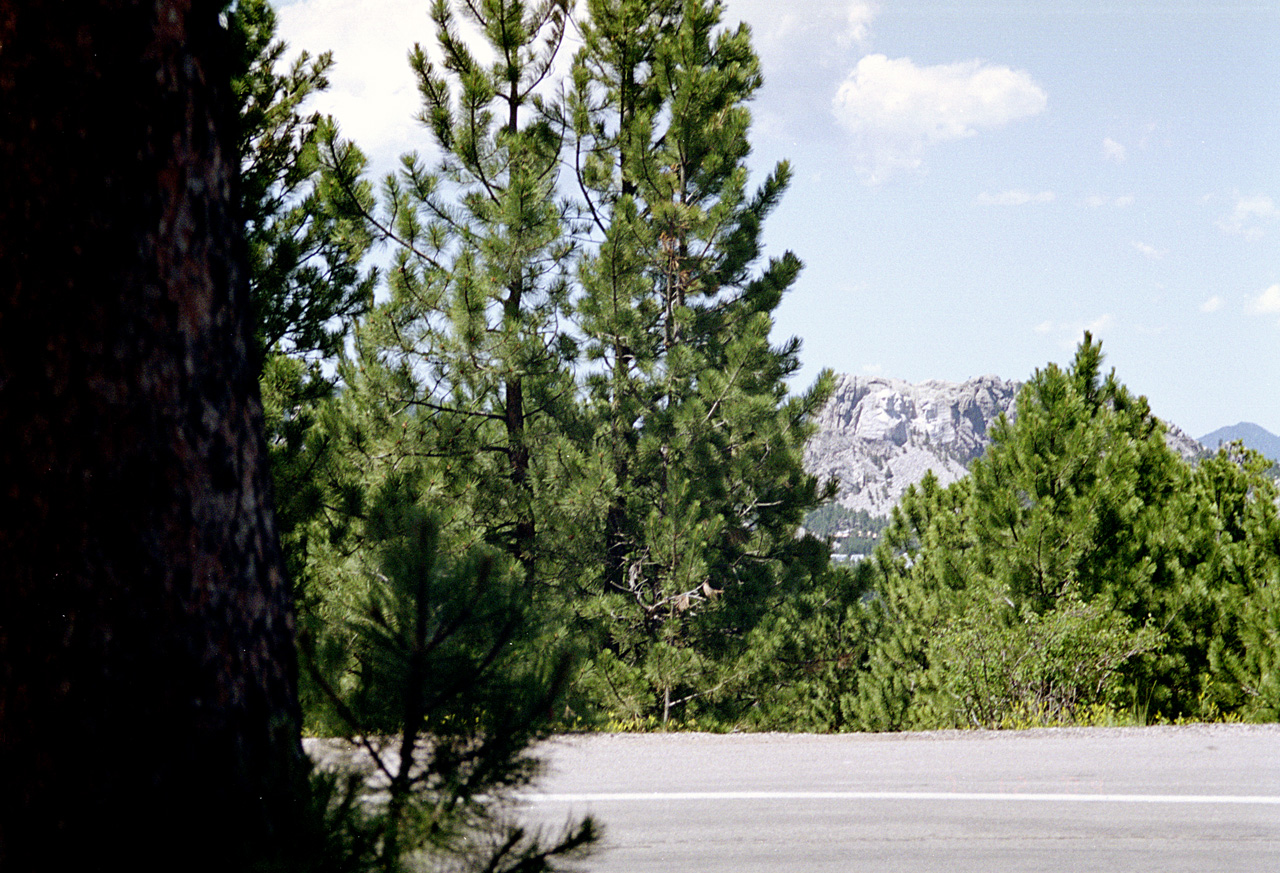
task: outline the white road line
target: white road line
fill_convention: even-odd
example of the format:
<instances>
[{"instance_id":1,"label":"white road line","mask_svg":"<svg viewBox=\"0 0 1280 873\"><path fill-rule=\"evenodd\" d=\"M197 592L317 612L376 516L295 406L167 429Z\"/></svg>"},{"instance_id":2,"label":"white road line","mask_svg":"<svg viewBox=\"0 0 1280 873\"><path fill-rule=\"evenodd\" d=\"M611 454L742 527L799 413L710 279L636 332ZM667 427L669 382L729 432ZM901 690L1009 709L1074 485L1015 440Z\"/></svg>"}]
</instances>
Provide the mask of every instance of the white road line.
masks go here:
<instances>
[{"instance_id":1,"label":"white road line","mask_svg":"<svg viewBox=\"0 0 1280 873\"><path fill-rule=\"evenodd\" d=\"M990 802L1155 804L1258 805L1280 805L1280 796L1254 795L1191 795L1103 794L1010 793L825 791L739 791L709 792L600 793L532 793L518 795L519 799L529 803L654 802L794 800Z\"/></svg>"}]
</instances>

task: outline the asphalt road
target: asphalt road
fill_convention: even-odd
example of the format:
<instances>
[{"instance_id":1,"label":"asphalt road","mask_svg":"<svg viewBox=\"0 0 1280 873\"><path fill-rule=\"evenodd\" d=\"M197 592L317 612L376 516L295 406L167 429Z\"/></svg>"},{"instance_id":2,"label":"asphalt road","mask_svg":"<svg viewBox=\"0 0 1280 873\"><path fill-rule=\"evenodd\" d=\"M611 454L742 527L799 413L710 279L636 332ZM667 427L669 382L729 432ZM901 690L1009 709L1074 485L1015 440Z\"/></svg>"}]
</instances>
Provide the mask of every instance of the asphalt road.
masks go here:
<instances>
[{"instance_id":1,"label":"asphalt road","mask_svg":"<svg viewBox=\"0 0 1280 873\"><path fill-rule=\"evenodd\" d=\"M1125 871L1268 873L1280 870L1280 726L1191 726L1183 727L817 736L764 734L598 735L555 739L541 749L549 771L524 798L519 813L527 822L552 828L588 812L605 825L604 846L583 868L601 873L750 873L754 871L940 871L946 873Z\"/></svg>"}]
</instances>

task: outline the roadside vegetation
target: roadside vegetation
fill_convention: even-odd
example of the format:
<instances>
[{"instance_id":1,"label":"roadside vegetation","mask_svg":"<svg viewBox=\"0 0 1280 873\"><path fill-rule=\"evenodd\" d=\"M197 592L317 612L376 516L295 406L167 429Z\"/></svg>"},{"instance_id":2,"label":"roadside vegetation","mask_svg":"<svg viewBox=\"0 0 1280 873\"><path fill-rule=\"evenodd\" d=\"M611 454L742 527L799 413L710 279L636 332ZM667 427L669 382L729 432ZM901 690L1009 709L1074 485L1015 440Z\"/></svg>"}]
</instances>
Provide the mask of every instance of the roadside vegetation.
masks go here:
<instances>
[{"instance_id":1,"label":"roadside vegetation","mask_svg":"<svg viewBox=\"0 0 1280 873\"><path fill-rule=\"evenodd\" d=\"M327 689L372 700L375 673L353 631L371 600L387 596L386 554L406 543L405 518L427 518L440 560L462 568L483 560L494 585L523 597L522 642L562 680L545 728L647 727L865 729L1224 717L1274 719L1280 707L1274 663L1280 524L1267 462L1235 444L1192 467L1164 446L1162 423L1102 363L1101 347L1087 333L1072 362L1040 369L1021 392L1015 424L1001 421L971 476L944 489L930 477L908 493L887 523L844 515L800 464L800 451L832 383L826 373L805 393L789 394L785 380L800 365L798 342L771 343L772 313L801 268L790 252L762 263L763 223L787 187L785 163L752 189L743 162L750 148L748 100L762 81L747 29L726 26L714 2L595 2L577 24L585 41L566 59L567 3L434 5L442 67L413 55L435 166L412 154L380 185L365 176L366 159L331 120L302 112L307 95L324 86L330 58L303 56L287 71L266 3L239 3L247 71L241 80L248 216L264 358L263 383L287 554L318 684L306 691L308 725L320 733L339 728ZM841 552L867 554L860 563L832 565L827 545L840 532ZM384 275L364 265L375 246L390 252Z\"/></svg>"},{"instance_id":2,"label":"roadside vegetation","mask_svg":"<svg viewBox=\"0 0 1280 873\"><path fill-rule=\"evenodd\" d=\"M929 478L902 500L876 558L876 595L868 606L880 628L867 659L870 681L860 690L855 709L868 727L907 727L945 724L999 727L1012 724L1238 718L1270 721L1280 715L1274 672L1280 544L1276 486L1266 475L1268 461L1236 444L1193 466L1183 462L1163 441L1164 426L1114 376L1101 373L1102 351L1087 333L1070 366L1050 365L1036 373L1019 396L1016 422L996 425L992 445L967 478L943 490Z\"/></svg>"},{"instance_id":3,"label":"roadside vegetation","mask_svg":"<svg viewBox=\"0 0 1280 873\"><path fill-rule=\"evenodd\" d=\"M1014 424L1001 420L971 476L943 489L931 476L908 492L888 522L845 517L829 502L835 487L805 473L800 453L833 383L829 372L797 394L786 381L799 367L800 343L771 337L774 311L802 268L794 253L763 258L763 223L788 188L785 162L752 185L747 174L751 96L763 81L747 28L727 26L710 0L589 0L574 56L567 57L568 0L433 3L439 65L424 48L412 54L431 160L410 153L386 180L368 179L366 159L333 120L304 113L307 95L324 88L330 58L304 56L286 70L269 6L248 0L231 17L245 47L240 92L248 217L268 425L281 526L300 621L305 729L317 735L401 735L406 770L390 771L395 819L374 843L409 839L448 854L482 824L533 870L592 841L589 821L546 848L486 816L486 801L531 779L528 745L555 730L877 730L1280 718L1280 516L1268 462L1235 444L1192 467L1165 446L1161 421L1102 364L1101 347L1087 333L1070 364L1048 364L1023 387ZM866 559L832 563L829 539L843 530L839 551ZM428 759L414 758L418 736L435 741Z\"/></svg>"}]
</instances>

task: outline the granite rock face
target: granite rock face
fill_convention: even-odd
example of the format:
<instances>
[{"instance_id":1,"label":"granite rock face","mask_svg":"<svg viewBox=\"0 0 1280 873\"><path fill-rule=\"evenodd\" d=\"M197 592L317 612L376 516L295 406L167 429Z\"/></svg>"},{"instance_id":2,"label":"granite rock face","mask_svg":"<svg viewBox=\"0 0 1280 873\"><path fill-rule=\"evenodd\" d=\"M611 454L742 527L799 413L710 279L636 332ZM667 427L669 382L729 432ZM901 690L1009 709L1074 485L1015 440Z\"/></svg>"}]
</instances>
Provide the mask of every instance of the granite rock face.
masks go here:
<instances>
[{"instance_id":1,"label":"granite rock face","mask_svg":"<svg viewBox=\"0 0 1280 873\"><path fill-rule=\"evenodd\" d=\"M841 481L837 501L853 511L864 510L874 516L887 516L906 489L931 470L944 486L967 475L969 462L982 455L990 441L990 428L1002 412L1013 420L1020 383L986 375L960 383L933 381L912 384L895 378L839 376L834 393L817 419L818 429L805 449L806 468L822 480L835 476ZM1193 461L1204 454L1204 447L1170 424L1165 441L1183 457Z\"/></svg>"},{"instance_id":2,"label":"granite rock face","mask_svg":"<svg viewBox=\"0 0 1280 873\"><path fill-rule=\"evenodd\" d=\"M1176 452L1185 460L1193 464L1213 454L1203 443L1192 438L1184 430L1164 420L1166 428L1165 439L1166 444Z\"/></svg>"},{"instance_id":3,"label":"granite rock face","mask_svg":"<svg viewBox=\"0 0 1280 873\"><path fill-rule=\"evenodd\" d=\"M969 462L982 454L989 441L989 429L1001 413L1012 415L1019 384L988 375L959 383L932 381L914 384L897 379L840 375L831 399L818 417L818 430L805 448L806 468L823 480L835 475L841 483L837 501L845 507L879 516L888 514L909 485L919 481L930 468L944 485L965 476Z\"/></svg>"}]
</instances>

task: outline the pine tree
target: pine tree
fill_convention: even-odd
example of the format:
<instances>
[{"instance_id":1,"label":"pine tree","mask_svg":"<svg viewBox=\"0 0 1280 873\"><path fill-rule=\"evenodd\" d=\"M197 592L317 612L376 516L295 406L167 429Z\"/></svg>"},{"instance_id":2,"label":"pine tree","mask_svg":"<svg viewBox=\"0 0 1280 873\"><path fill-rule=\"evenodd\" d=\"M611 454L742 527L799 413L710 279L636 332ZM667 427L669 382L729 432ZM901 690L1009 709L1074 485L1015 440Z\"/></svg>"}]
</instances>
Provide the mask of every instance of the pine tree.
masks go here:
<instances>
[{"instance_id":1,"label":"pine tree","mask_svg":"<svg viewBox=\"0 0 1280 873\"><path fill-rule=\"evenodd\" d=\"M386 179L383 209L375 215L355 197L350 202L395 250L389 281L390 300L377 308L360 332L353 385L403 426L399 450L432 468L423 483L432 496L452 502L461 537L474 531L508 551L523 568L530 586L539 582L539 515L549 502L540 491L556 487L538 452L550 458L557 418L573 400L566 362L575 354L568 334L557 329L568 292L569 243L557 194L559 137L538 111L567 25L568 7L564 0L529 3L507 0L462 4L459 20L451 3L439 0L431 8L443 61L438 69L420 45L410 57L425 105L420 118L430 129L441 163L433 172L415 155L405 156L400 174ZM341 188L358 191L359 161L348 161L349 149L334 147L330 156ZM468 27L478 32L493 63L481 62L463 34Z\"/></svg>"},{"instance_id":2,"label":"pine tree","mask_svg":"<svg viewBox=\"0 0 1280 873\"><path fill-rule=\"evenodd\" d=\"M973 565L974 538L970 509L972 482L968 477L943 488L930 471L919 484L910 486L894 510L875 558L876 579L873 598L864 605L871 638L864 671L851 707L862 729L883 730L949 725L951 707L944 704L944 713L937 713L922 691L927 687L932 666L931 641L968 607L970 586L977 587Z\"/></svg>"},{"instance_id":3,"label":"pine tree","mask_svg":"<svg viewBox=\"0 0 1280 873\"><path fill-rule=\"evenodd\" d=\"M1263 462L1226 451L1191 468L1165 445L1163 424L1112 374L1101 376L1101 347L1086 333L1071 366L1039 369L1019 395L1015 419L996 423L991 445L967 478L942 490L931 477L905 494L876 558L880 578L870 608L875 634L858 694L863 723L876 727L979 725L1070 721L1098 710L1129 710L1136 718L1215 717L1243 709L1262 713L1275 682L1274 667L1258 644L1274 624L1274 587L1279 538L1273 486L1265 479Z\"/></svg>"},{"instance_id":4,"label":"pine tree","mask_svg":"<svg viewBox=\"0 0 1280 873\"><path fill-rule=\"evenodd\" d=\"M386 785L386 805L369 816L337 815L339 822L356 818L356 830L374 835L366 852L356 854L356 869L473 869L527 873L555 869L560 861L582 855L599 836L591 818L573 822L548 842L547 834L529 833L511 818L505 798L511 791L527 786L541 768L529 747L549 733L549 714L564 693L571 665L569 648L546 645L548 617L503 553L482 546L456 562L439 549L438 528L412 488L383 488L368 511L367 590L346 616L346 634L334 627L324 638L307 640L305 659L331 712Z\"/></svg>"},{"instance_id":5,"label":"pine tree","mask_svg":"<svg viewBox=\"0 0 1280 873\"><path fill-rule=\"evenodd\" d=\"M974 464L974 516L979 569L1020 609L1025 605L1040 616L1063 604L1082 603L1123 618L1135 634L1144 626L1164 635L1159 653L1129 660L1124 667L1132 706L1165 713L1190 711L1196 699L1197 671L1179 638L1186 616L1177 604L1185 589L1185 508L1182 498L1189 485L1190 470L1164 442L1165 426L1151 412L1144 397L1132 395L1112 373L1101 376L1102 349L1087 332L1069 369L1051 365L1038 372L1019 395L1016 421L995 426L993 450Z\"/></svg>"},{"instance_id":6,"label":"pine tree","mask_svg":"<svg viewBox=\"0 0 1280 873\"><path fill-rule=\"evenodd\" d=\"M248 181L243 198L250 244L250 287L256 299L274 477L285 511L285 542L301 610L302 694L309 729L352 737L387 782L386 804L367 805L364 776L319 771L311 780L316 832L310 855L294 858L299 869L391 871L421 866L536 871L578 854L595 839L587 819L550 842L509 822L502 795L527 783L538 769L528 747L545 734L554 704L563 694L570 649L546 642L550 631L522 576L489 548L439 542L433 517L465 512L419 486L440 472L403 442L411 417L371 389L387 374L376 354L365 358L369 371L346 359L343 343L352 322L368 308L377 274L359 267L371 239L372 191L360 177L366 162L355 145L341 140L332 120L300 114L305 98L324 87L329 55L311 61L305 52L287 73L277 71L285 48L275 37L274 13L260 0L238 3L229 20L241 50L241 75L234 81L240 106L242 163ZM362 328L366 341L377 325Z\"/></svg>"},{"instance_id":7,"label":"pine tree","mask_svg":"<svg viewBox=\"0 0 1280 873\"><path fill-rule=\"evenodd\" d=\"M762 81L747 27L721 30L721 6L704 2L639 3L592 1L564 118L572 129L585 228L594 242L578 273L584 287L575 312L588 359L599 363L586 380L595 449L605 455L612 496L600 529L605 557L599 584L608 601L591 608L628 616L606 628L595 680L615 694L622 683L632 688L614 702L638 717L656 715L664 722L695 699L712 709L749 685L740 660L749 631L776 599L821 564L795 534L804 512L820 500L817 485L799 464L808 421L831 388L827 375L802 396L788 397L785 381L798 367L798 341L771 346L772 313L800 270L800 261L790 252L758 271L762 224L786 188L790 169L781 163L753 195L747 195L748 101Z\"/></svg>"},{"instance_id":8,"label":"pine tree","mask_svg":"<svg viewBox=\"0 0 1280 873\"><path fill-rule=\"evenodd\" d=\"M238 0L227 19L235 46L237 70L232 82L240 119L238 149L241 159L241 206L246 228L251 293L254 301L256 336L261 355L288 354L310 361L335 359L351 323L370 305L377 272L360 268L371 241L362 223L347 220L326 200L318 149L333 133L333 121L301 110L306 100L328 87L327 74L334 62L328 51L314 58L302 50L287 70L281 70L287 45L276 37L276 15L266 0Z\"/></svg>"},{"instance_id":9,"label":"pine tree","mask_svg":"<svg viewBox=\"0 0 1280 873\"><path fill-rule=\"evenodd\" d=\"M1109 606L1141 619L1149 605L1173 582L1160 532L1167 528L1170 498L1186 487L1187 468L1164 442L1165 426L1151 414L1144 397L1134 397L1112 374L1101 376L1101 348L1087 331L1069 370L1051 364L1036 373L1019 395L1015 421L999 420L992 430L993 449L973 464L975 525L984 571L991 573L1020 606L1024 601L1040 612L1070 593L1086 601L1104 595Z\"/></svg>"},{"instance_id":10,"label":"pine tree","mask_svg":"<svg viewBox=\"0 0 1280 873\"><path fill-rule=\"evenodd\" d=\"M364 225L339 211L319 155L337 137L333 121L303 110L307 100L327 87L332 58L328 52L313 58L303 50L286 70L282 62L288 46L277 38L276 14L265 0L239 0L227 16L234 52L232 87L239 116L238 145L241 168L240 203L247 243L249 288L254 305L254 335L280 534L295 595L306 621L316 595L307 556L316 521L324 512L321 484L334 442L319 425L320 408L336 387L336 361L356 319L371 306L378 271L361 267L372 241Z\"/></svg>"},{"instance_id":11,"label":"pine tree","mask_svg":"<svg viewBox=\"0 0 1280 873\"><path fill-rule=\"evenodd\" d=\"M317 480L319 512L308 523L306 563L313 598L302 642L308 722L319 732L353 734L389 779L389 802L380 816L360 827L376 833L373 867L390 871L405 861L493 870L545 870L595 839L589 820L548 844L504 819L508 793L527 783L537 769L528 747L547 732L565 691L574 648L563 640L538 538L555 532L546 504L555 494L557 416L573 399L564 361L574 351L554 329L566 289L567 246L555 197L557 142L534 104L566 25L564 3L436 3L431 8L443 62L438 69L420 45L411 54L439 164L430 171L416 154L404 157L401 172L385 181L378 204L362 176L366 163L357 146L321 130L322 193L341 215L393 248L385 299L363 317L337 370L343 388L319 408L314 431L327 448ZM488 50L496 60L484 65L475 56ZM373 738L394 734L394 749ZM479 48L462 34L479 31Z\"/></svg>"},{"instance_id":12,"label":"pine tree","mask_svg":"<svg viewBox=\"0 0 1280 873\"><path fill-rule=\"evenodd\" d=\"M1235 712L1260 720L1274 720L1280 712L1280 664L1275 655L1280 620L1280 510L1275 482L1266 475L1271 461L1237 443L1221 447L1217 454L1201 461L1192 473L1188 498L1187 579L1176 602L1178 617L1175 639L1194 679L1191 685L1202 718Z\"/></svg>"}]
</instances>

